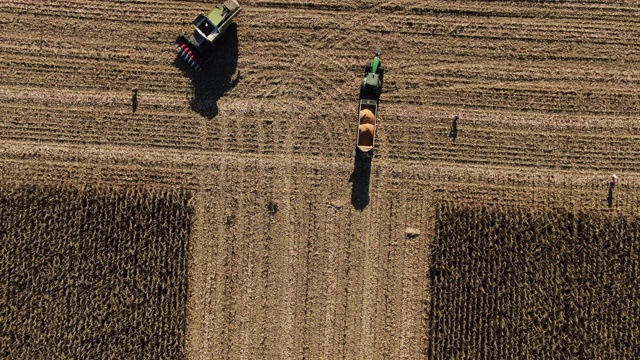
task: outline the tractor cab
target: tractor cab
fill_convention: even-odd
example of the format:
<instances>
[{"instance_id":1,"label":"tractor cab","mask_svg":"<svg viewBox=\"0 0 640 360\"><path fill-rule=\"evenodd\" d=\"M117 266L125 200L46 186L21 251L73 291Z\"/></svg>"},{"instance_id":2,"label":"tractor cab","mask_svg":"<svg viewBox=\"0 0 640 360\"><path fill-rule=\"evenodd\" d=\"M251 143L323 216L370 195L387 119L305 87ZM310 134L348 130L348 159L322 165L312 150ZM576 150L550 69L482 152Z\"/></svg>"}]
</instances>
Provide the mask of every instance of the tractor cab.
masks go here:
<instances>
[{"instance_id":1,"label":"tractor cab","mask_svg":"<svg viewBox=\"0 0 640 360\"><path fill-rule=\"evenodd\" d=\"M364 78L361 85L360 94L360 99L364 99L379 100L382 88L382 83L379 74L373 73L368 73Z\"/></svg>"},{"instance_id":2,"label":"tractor cab","mask_svg":"<svg viewBox=\"0 0 640 360\"><path fill-rule=\"evenodd\" d=\"M364 77L361 85L360 94L360 99L379 100L382 89L384 72L384 68L380 58L382 51L377 49L373 60L365 66Z\"/></svg>"}]
</instances>

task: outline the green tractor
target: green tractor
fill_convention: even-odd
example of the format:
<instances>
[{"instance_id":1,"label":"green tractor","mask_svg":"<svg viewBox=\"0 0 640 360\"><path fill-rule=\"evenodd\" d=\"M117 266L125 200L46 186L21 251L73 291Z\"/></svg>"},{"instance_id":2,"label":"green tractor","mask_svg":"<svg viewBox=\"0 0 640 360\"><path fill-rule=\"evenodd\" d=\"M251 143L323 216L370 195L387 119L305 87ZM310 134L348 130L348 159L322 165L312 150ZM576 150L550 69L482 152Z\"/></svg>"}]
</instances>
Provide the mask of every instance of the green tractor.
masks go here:
<instances>
[{"instance_id":1,"label":"green tractor","mask_svg":"<svg viewBox=\"0 0 640 360\"><path fill-rule=\"evenodd\" d=\"M211 58L215 49L215 43L226 31L232 23L232 20L238 15L242 8L236 0L227 0L223 3L215 6L213 10L206 15L200 14L193 22L195 29L192 35L188 37L179 35L174 44L178 50L179 56L191 66L195 71L200 71Z\"/></svg>"},{"instance_id":2,"label":"green tractor","mask_svg":"<svg viewBox=\"0 0 640 360\"><path fill-rule=\"evenodd\" d=\"M382 89L384 73L384 68L380 58L382 53L380 49L376 50L374 59L365 66L364 77L360 90L360 99L367 99L379 101Z\"/></svg>"}]
</instances>

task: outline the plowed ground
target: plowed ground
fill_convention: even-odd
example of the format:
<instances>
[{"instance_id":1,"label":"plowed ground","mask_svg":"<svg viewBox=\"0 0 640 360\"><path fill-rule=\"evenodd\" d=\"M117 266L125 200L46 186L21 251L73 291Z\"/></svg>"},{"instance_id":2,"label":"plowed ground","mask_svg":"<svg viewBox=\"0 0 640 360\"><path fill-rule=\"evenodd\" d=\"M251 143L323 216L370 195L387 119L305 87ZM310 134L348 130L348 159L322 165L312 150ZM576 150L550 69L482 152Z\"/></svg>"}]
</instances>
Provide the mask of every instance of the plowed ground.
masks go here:
<instances>
[{"instance_id":1,"label":"plowed ground","mask_svg":"<svg viewBox=\"0 0 640 360\"><path fill-rule=\"evenodd\" d=\"M640 189L640 42L640 10L636 1L562 3L447 1L241 1L244 8L211 70L195 76L183 68L171 43L178 35L190 31L189 21L214 5L198 1L3 0L0 13L0 179L4 185L59 183L105 187L116 185L194 190L194 223L190 245L186 351L190 358L423 358L427 356L430 303L428 275L436 205L439 201L605 210L608 177L616 172L622 179L616 190L614 212L637 212ZM361 70L376 47L382 47L386 73L380 109L375 157L370 164L354 161L355 121ZM455 143L447 135L451 114L460 113L459 135ZM139 88L137 111L132 108L132 87ZM420 229L419 237L406 237L406 227Z\"/></svg>"}]
</instances>

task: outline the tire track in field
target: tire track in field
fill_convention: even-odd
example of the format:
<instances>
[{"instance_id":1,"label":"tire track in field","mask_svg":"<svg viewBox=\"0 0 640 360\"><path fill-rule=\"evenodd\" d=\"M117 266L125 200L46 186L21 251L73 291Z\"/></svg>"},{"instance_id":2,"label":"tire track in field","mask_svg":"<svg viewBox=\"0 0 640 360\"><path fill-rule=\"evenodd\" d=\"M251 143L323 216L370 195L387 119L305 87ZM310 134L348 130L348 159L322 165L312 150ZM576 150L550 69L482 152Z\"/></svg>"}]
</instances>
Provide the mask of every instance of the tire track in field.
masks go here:
<instances>
[{"instance_id":1,"label":"tire track in field","mask_svg":"<svg viewBox=\"0 0 640 360\"><path fill-rule=\"evenodd\" d=\"M274 242L271 274L274 274L274 291L269 294L269 300L273 305L268 321L273 325L268 340L271 346L265 355L274 358L285 358L293 349L295 335L294 331L295 303L293 299L295 295L295 275L298 269L295 263L295 256L297 252L295 245L296 212L294 196L297 192L297 188L293 181L294 170L292 162L282 162L276 168L280 176L276 177L279 186L274 196L279 209L277 216L279 220L274 227L274 232L282 236L282 241ZM295 137L295 132L292 126L283 122L274 126L281 126L284 131L284 140L282 148L287 157L291 155L291 145Z\"/></svg>"},{"instance_id":2,"label":"tire track in field","mask_svg":"<svg viewBox=\"0 0 640 360\"><path fill-rule=\"evenodd\" d=\"M399 236L404 236L402 260L401 266L404 270L402 276L402 308L400 334L400 356L404 358L425 358L428 350L427 327L426 320L427 316L429 289L427 285L428 280L427 276L430 262L428 249L435 234L434 230L435 218L433 210L434 204L429 200L434 190L428 186L420 186L413 189L403 201L406 211L405 229L397 229ZM419 230L420 234L415 238L406 232L409 227Z\"/></svg>"},{"instance_id":3,"label":"tire track in field","mask_svg":"<svg viewBox=\"0 0 640 360\"><path fill-rule=\"evenodd\" d=\"M107 182L115 184L148 184L152 186L182 187L197 190L199 186L195 169L201 158L209 159L215 167L225 163L241 165L255 156L230 153L147 149L141 152L138 148L89 145L63 145L22 142L5 142L0 149L3 171L1 175L8 180L35 181L54 182L58 179L72 181ZM426 168L422 161L405 161L401 163L390 161L385 163L389 176L407 184L433 184L440 193L460 196L460 201L479 201L484 198L495 203L518 201L528 203L537 197L541 198L548 193L561 192L567 197L559 203L592 204L585 199L596 199L595 194L606 189L606 180L611 174L607 171L584 171L538 168L534 171L509 167L465 164L465 166L451 167L448 162L432 161ZM290 164L312 164L335 183L347 181L342 177L333 177L328 174L339 173L347 174L354 168L346 162L326 162L321 156L301 156L293 155L260 156L260 165L268 167L294 166ZM635 170L618 173L626 179L621 185L621 189L627 188L631 197L637 186ZM294 171L291 176L300 176ZM621 190L620 195L627 194Z\"/></svg>"},{"instance_id":4,"label":"tire track in field","mask_svg":"<svg viewBox=\"0 0 640 360\"><path fill-rule=\"evenodd\" d=\"M498 19L494 21L496 23L489 23L488 25L484 25L485 27L489 26L489 28L483 28L478 26L463 30L466 31L472 31L477 34L479 30L480 31L485 31L488 33L495 33L495 29L502 25L501 21L502 22L505 22L506 20L500 18L496 18ZM554 26L558 26L551 23L546 23L543 21L537 21L537 20L533 23L535 27L536 26L540 27L542 30L536 34L540 36L547 36L548 34L552 34L552 36L557 37L560 39L562 34L558 35L553 35L553 32L548 31L550 26L552 27ZM478 89L479 93L477 93L483 96L478 100L481 104L482 103L487 101L487 97L483 95L488 91L490 93L495 90L487 89ZM513 37L515 38L517 36L512 32L518 29L510 28L508 28L509 24L508 22L504 24L509 30L510 31L503 34L505 35L500 35L506 37L504 38ZM625 96L632 102L627 102L628 105L625 105L624 109L633 109L633 106L634 102L630 100L634 99L633 98L634 93L630 93L629 96ZM599 30L600 32L601 30L596 26L600 26L596 23L591 25L590 25L593 29L591 34L597 34ZM423 16L420 11L416 10L412 10L410 11L419 15L413 15L418 18L416 19L424 18L424 14ZM171 139L163 140L159 139L158 144L162 146L166 144L171 142ZM443 154L437 159L441 160L445 160L452 157L450 156L452 155ZM74 141L72 140L66 136L61 135L58 139L61 141ZM415 23L413 25L409 25L409 23L404 24L401 20L397 25L400 26L411 26L412 28L416 26ZM442 32L437 32L440 30L436 29L435 35L442 36L447 36L448 33ZM603 25L601 26L609 25L607 22L612 21L605 18L603 18ZM302 65L307 64L310 62L307 60L302 59ZM327 35L318 35L315 39L321 39ZM496 97L496 101L503 99L503 95L498 95L500 96ZM174 138L186 139L184 136L178 135ZM391 101L395 101L394 98L395 97L393 94L389 94L391 97ZM484 153L483 155L476 157L479 158L487 158ZM496 159L497 162L501 162L507 164L509 162L505 162L498 159ZM403 95L402 98L412 98L412 96L409 96ZM442 104L452 104L451 100L447 100L449 101ZM471 18L473 17L475 13L471 12L469 17ZM247 151L251 151L251 146L244 150ZM446 21L450 21L453 19L451 18L445 18ZM296 24L304 24L304 22L297 20L299 22ZM478 160L470 159L469 160L470 162L474 162ZM414 154L413 156L412 154L412 159L417 159ZM392 16L396 16L394 12L389 15ZM560 13L560 16L566 16L568 15L564 14ZM488 157L488 161L491 161L492 157ZM522 160L524 161L519 161L522 163L526 163L526 160ZM251 23L249 24L254 25L259 25L260 23L253 24ZM131 137L131 135L123 134L125 136ZM438 56L438 52L435 53L437 54L430 54L433 55ZM548 166L554 166L553 162ZM478 55L482 53L477 53L479 54L469 54L472 55ZM406 151L398 151L398 153L401 153ZM590 40L588 37L586 40L582 40L585 41ZM506 88L507 92L512 91L508 89L507 89ZM458 101L459 102L461 100L454 100L454 102ZM400 83L403 81L399 81L395 83ZM290 87L291 84L288 84L287 87ZM458 74L455 78L459 78ZM448 96L445 98L449 99L450 97ZM623 28L619 33L622 33ZM581 33L585 32L581 30L580 33ZM475 78L472 75L471 79ZM543 105L542 104L543 108L547 105ZM144 143L145 146L149 143ZM457 14L455 11L452 13ZM508 20L508 17L504 18ZM615 33L613 39L616 36ZM530 91L526 89L525 89L525 91ZM435 100L437 98L431 98ZM467 100L462 101L467 102L468 98ZM558 101L554 101L555 104ZM560 101L561 104L564 101ZM492 156L492 153L488 154ZM441 24L440 26L445 26ZM433 49L438 49L437 47ZM532 9L527 9L530 10L534 10ZM312 41L314 38L311 38ZM535 15L535 11L533 14ZM401 75L403 74L399 74L397 75ZM548 95L544 95L542 96L546 96ZM472 104L472 106L476 106L474 105ZM17 135L15 136L19 136L21 135ZM173 136L175 135L171 135L169 136ZM627 167L628 165L624 166ZM305 17L308 18L308 16ZM562 35L565 36L565 35L567 34ZM392 117L391 120L393 120ZM530 28L529 26L528 29ZM401 62L403 61L402 59Z\"/></svg>"}]
</instances>

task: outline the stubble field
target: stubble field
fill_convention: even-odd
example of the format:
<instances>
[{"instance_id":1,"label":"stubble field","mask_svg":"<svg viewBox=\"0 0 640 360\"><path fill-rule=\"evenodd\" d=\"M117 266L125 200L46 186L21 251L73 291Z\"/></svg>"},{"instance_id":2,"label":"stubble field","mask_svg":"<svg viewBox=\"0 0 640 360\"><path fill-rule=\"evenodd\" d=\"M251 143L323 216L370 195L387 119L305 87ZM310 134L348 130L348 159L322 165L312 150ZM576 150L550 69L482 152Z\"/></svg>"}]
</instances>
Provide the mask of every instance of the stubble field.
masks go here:
<instances>
[{"instance_id":1,"label":"stubble field","mask_svg":"<svg viewBox=\"0 0 640 360\"><path fill-rule=\"evenodd\" d=\"M212 68L194 77L177 60L172 40L189 30L194 16L211 8L214 3L197 1L7 1L0 8L0 179L4 189L17 193L36 188L46 198L56 198L48 189L96 189L101 195L140 187L151 194L193 194L188 203L188 292L184 309L186 330L176 353L192 358L426 358L429 354L433 319L430 267L436 246L436 211L442 203L600 212L618 216L637 213L640 197L640 76L640 9L636 1L541 3L537 2L413 1L241 1L244 8ZM353 160L359 82L363 67L378 46L382 48L386 74L376 141L376 157L368 164ZM606 208L607 183L612 173L620 175L613 209ZM159 213L130 239L141 240L167 217ZM447 137L450 114L461 114L457 141ZM4 318L19 322L31 319L18 303ZM3 277L9 280L15 260L3 249ZM8 197L0 210L15 213L16 197ZM131 88L139 88L137 109L133 112ZM2 244L9 244L15 233L4 231ZM407 227L421 230L417 237L406 236ZM5 280L5 294L16 293L10 282ZM104 226L118 228L111 218L104 217ZM14 322L1 335L10 340ZM64 230L55 239L64 244Z\"/></svg>"}]
</instances>

